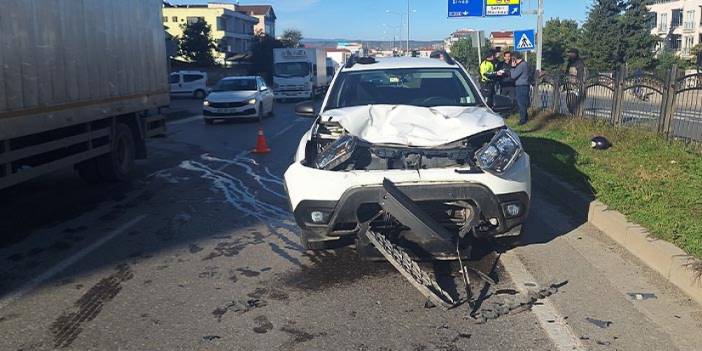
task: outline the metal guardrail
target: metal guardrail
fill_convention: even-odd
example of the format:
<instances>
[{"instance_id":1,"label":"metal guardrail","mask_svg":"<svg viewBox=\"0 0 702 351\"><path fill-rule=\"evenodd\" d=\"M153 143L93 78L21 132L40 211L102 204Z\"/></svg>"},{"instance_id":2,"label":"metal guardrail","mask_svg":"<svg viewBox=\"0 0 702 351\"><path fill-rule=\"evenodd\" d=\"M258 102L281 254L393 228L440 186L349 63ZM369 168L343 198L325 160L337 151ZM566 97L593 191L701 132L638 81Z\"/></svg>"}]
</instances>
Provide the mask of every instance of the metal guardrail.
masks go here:
<instances>
[{"instance_id":1,"label":"metal guardrail","mask_svg":"<svg viewBox=\"0 0 702 351\"><path fill-rule=\"evenodd\" d=\"M649 72L638 72L630 73L623 69L612 74L586 74L585 80L578 80L577 77L561 74L544 74L538 77L533 96L533 106L541 109L582 118L599 119L617 125L647 129L674 138L698 143L702 143L702 74L680 75L677 67L673 67L664 77Z\"/></svg>"}]
</instances>

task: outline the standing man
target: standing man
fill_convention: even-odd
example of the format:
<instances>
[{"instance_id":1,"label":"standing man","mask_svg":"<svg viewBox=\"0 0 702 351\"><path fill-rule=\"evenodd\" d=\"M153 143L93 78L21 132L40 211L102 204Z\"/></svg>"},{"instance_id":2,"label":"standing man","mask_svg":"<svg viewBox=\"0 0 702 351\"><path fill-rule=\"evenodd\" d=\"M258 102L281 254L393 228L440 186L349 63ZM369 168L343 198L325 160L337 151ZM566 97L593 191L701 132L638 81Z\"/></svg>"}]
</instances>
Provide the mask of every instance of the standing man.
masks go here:
<instances>
[{"instance_id":1,"label":"standing man","mask_svg":"<svg viewBox=\"0 0 702 351\"><path fill-rule=\"evenodd\" d=\"M526 62L524 61L521 53L515 52L513 55L513 62L510 74L511 78L514 82L517 105L520 119L518 124L521 125L526 124L528 120L528 110L530 98L529 68Z\"/></svg>"},{"instance_id":2,"label":"standing man","mask_svg":"<svg viewBox=\"0 0 702 351\"><path fill-rule=\"evenodd\" d=\"M504 73L500 82L501 84L501 94L509 97L513 100L513 107L516 101L515 83L511 76L510 72L512 67L512 53L509 51L504 51L503 56L504 60L502 69Z\"/></svg>"},{"instance_id":3,"label":"standing man","mask_svg":"<svg viewBox=\"0 0 702 351\"><path fill-rule=\"evenodd\" d=\"M487 101L488 106L492 107L494 99L495 91L495 84L494 80L496 76L495 67L495 56L496 52L494 50L490 50L485 58L480 65L480 74L481 92Z\"/></svg>"},{"instance_id":4,"label":"standing man","mask_svg":"<svg viewBox=\"0 0 702 351\"><path fill-rule=\"evenodd\" d=\"M576 115L580 100L582 95L581 91L585 76L585 65L579 54L578 49L572 48L567 51L568 63L565 74L567 75L565 82L566 102L568 110L571 114Z\"/></svg>"}]
</instances>

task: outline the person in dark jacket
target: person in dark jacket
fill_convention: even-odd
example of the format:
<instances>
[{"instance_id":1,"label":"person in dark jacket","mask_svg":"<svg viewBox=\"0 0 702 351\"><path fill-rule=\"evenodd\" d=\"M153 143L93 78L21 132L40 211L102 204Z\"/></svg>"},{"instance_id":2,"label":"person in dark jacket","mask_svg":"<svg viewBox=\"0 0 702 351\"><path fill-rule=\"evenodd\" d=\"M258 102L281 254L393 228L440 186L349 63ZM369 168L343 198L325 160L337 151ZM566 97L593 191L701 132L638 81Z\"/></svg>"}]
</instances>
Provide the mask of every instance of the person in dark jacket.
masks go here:
<instances>
[{"instance_id":1,"label":"person in dark jacket","mask_svg":"<svg viewBox=\"0 0 702 351\"><path fill-rule=\"evenodd\" d=\"M502 64L498 69L504 71L503 75L501 76L500 85L501 87L500 94L511 98L513 102L516 102L515 82L511 77L510 73L512 66L512 53L509 51L505 51L503 54L503 60Z\"/></svg>"},{"instance_id":2,"label":"person in dark jacket","mask_svg":"<svg viewBox=\"0 0 702 351\"><path fill-rule=\"evenodd\" d=\"M527 124L528 118L528 112L530 97L530 89L529 68L526 62L524 61L521 53L517 52L513 54L514 60L513 58L512 68L510 71L510 76L515 84L515 91L517 106L519 113L520 120L519 121L519 125Z\"/></svg>"},{"instance_id":3,"label":"person in dark jacket","mask_svg":"<svg viewBox=\"0 0 702 351\"><path fill-rule=\"evenodd\" d=\"M571 114L575 115L579 106L582 94L581 90L585 77L585 65L579 54L578 49L572 48L567 51L568 58L568 62L565 73L566 77L564 89L566 93L566 102L568 110Z\"/></svg>"}]
</instances>

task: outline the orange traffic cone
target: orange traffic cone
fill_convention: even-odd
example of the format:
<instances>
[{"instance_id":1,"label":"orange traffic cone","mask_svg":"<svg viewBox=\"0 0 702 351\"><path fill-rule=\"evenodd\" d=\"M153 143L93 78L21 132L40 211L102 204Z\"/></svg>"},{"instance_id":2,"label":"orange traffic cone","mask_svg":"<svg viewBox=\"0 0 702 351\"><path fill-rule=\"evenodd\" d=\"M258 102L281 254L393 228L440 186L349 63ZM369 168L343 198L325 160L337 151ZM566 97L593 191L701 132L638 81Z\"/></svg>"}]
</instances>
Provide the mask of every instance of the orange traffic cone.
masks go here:
<instances>
[{"instance_id":1,"label":"orange traffic cone","mask_svg":"<svg viewBox=\"0 0 702 351\"><path fill-rule=\"evenodd\" d=\"M262 127L258 127L258 134L256 148L251 152L259 154L268 153L271 151L267 144Z\"/></svg>"}]
</instances>

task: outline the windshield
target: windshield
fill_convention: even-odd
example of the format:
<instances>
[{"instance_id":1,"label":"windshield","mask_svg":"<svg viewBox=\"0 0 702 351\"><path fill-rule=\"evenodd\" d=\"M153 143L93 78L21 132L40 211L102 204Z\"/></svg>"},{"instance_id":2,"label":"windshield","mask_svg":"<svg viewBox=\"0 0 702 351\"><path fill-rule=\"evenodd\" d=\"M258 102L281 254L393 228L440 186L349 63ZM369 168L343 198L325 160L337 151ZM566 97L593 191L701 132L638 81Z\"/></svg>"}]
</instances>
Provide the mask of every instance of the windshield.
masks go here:
<instances>
[{"instance_id":1,"label":"windshield","mask_svg":"<svg viewBox=\"0 0 702 351\"><path fill-rule=\"evenodd\" d=\"M275 64L275 75L279 77L304 77L308 76L310 72L309 68L309 64L306 62L290 62L288 63L279 63Z\"/></svg>"},{"instance_id":2,"label":"windshield","mask_svg":"<svg viewBox=\"0 0 702 351\"><path fill-rule=\"evenodd\" d=\"M213 90L214 92L237 91L257 91L257 85L255 79L227 79L219 81Z\"/></svg>"},{"instance_id":3,"label":"windshield","mask_svg":"<svg viewBox=\"0 0 702 351\"><path fill-rule=\"evenodd\" d=\"M467 77L458 69L414 68L416 69L396 69L347 72L341 73L330 93L326 108L330 109L377 104L408 105L425 107L446 106L475 106L481 103L476 99L477 95L472 88Z\"/></svg>"}]
</instances>

